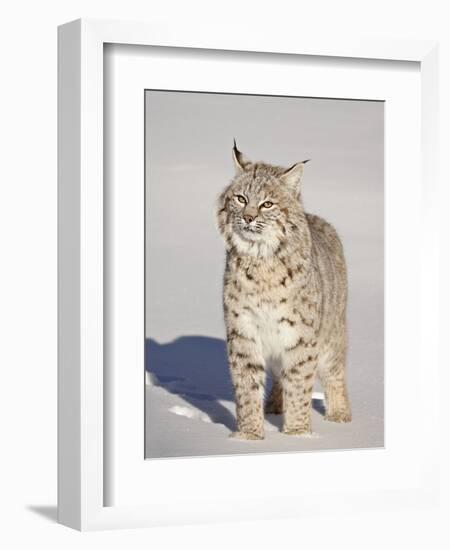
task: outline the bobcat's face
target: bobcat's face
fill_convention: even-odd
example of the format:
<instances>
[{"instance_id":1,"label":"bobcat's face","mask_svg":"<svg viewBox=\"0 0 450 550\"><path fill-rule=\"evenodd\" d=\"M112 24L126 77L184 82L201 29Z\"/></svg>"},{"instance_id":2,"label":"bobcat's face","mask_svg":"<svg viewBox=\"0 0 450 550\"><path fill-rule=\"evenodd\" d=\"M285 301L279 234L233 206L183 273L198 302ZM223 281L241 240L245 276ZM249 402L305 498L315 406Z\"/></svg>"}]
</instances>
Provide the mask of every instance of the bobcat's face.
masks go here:
<instances>
[{"instance_id":1,"label":"bobcat's face","mask_svg":"<svg viewBox=\"0 0 450 550\"><path fill-rule=\"evenodd\" d=\"M263 240L274 242L280 240L286 232L286 225L287 221L286 208L289 198L286 192L283 193L282 186L275 178L265 174L258 175L256 164L255 170L251 173L236 178L237 181L232 182L228 190L226 205L230 225L233 232L242 240L252 242Z\"/></svg>"},{"instance_id":2,"label":"bobcat's face","mask_svg":"<svg viewBox=\"0 0 450 550\"><path fill-rule=\"evenodd\" d=\"M299 196L299 182L304 163L296 164L289 170L261 163L251 163L245 160L236 148L234 154L238 169L237 173L231 183L222 194L219 200L218 217L219 229L228 244L233 245L242 253L266 255L275 252L293 226L292 219L302 208Z\"/></svg>"}]
</instances>

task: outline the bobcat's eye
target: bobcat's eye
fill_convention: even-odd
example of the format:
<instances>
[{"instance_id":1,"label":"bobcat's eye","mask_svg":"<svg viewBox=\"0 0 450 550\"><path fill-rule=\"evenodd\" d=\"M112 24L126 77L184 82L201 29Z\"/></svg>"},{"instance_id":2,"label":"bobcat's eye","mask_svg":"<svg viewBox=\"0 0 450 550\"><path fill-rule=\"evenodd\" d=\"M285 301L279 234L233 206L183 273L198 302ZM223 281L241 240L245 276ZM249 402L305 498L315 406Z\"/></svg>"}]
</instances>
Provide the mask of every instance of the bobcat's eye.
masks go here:
<instances>
[{"instance_id":1,"label":"bobcat's eye","mask_svg":"<svg viewBox=\"0 0 450 550\"><path fill-rule=\"evenodd\" d=\"M262 207L267 208L271 208L273 205L274 204L270 201L265 201L262 205Z\"/></svg>"},{"instance_id":2,"label":"bobcat's eye","mask_svg":"<svg viewBox=\"0 0 450 550\"><path fill-rule=\"evenodd\" d=\"M236 195L237 200L242 204L246 204L247 202L244 196L240 195Z\"/></svg>"}]
</instances>

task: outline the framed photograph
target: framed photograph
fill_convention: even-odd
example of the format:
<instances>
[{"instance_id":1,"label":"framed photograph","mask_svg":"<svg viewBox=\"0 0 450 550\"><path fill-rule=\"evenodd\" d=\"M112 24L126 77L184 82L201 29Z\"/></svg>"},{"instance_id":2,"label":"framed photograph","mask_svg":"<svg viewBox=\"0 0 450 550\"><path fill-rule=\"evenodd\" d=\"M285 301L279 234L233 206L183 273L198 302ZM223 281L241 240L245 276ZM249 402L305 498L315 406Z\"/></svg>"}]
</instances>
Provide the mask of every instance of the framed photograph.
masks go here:
<instances>
[{"instance_id":1,"label":"framed photograph","mask_svg":"<svg viewBox=\"0 0 450 550\"><path fill-rule=\"evenodd\" d=\"M328 40L236 33L231 39L223 28L174 32L152 24L81 20L59 27L59 477L59 522L76 529L95 529L295 516L327 512L429 506L435 503L439 481L436 471L437 412L426 389L438 377L437 338L436 162L437 150L437 44L417 41ZM428 433L426 446L418 434Z\"/></svg>"}]
</instances>

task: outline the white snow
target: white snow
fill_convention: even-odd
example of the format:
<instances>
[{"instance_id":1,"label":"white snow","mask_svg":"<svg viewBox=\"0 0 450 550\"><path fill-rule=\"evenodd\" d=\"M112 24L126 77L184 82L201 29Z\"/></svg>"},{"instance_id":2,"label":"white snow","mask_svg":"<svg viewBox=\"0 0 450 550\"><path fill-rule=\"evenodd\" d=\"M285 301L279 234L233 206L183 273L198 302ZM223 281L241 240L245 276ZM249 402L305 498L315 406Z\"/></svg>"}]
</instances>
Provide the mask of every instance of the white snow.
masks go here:
<instances>
[{"instance_id":1,"label":"white snow","mask_svg":"<svg viewBox=\"0 0 450 550\"><path fill-rule=\"evenodd\" d=\"M184 416L190 419L200 420L204 422L211 423L212 421L210 417L206 414L196 409L189 407L176 405L168 409L170 412L180 416Z\"/></svg>"},{"instance_id":2,"label":"white snow","mask_svg":"<svg viewBox=\"0 0 450 550\"><path fill-rule=\"evenodd\" d=\"M357 393L352 402L354 418L350 424L336 424L325 421L323 417L324 405L324 396L322 391L313 391L313 433L309 435L295 436L282 434L282 416L270 414L265 416L265 439L261 441L248 441L230 438L231 433L236 429L235 407L230 389L224 371L218 381L225 391L204 391L214 388L214 381L205 379L204 385L197 384L201 379L197 377L195 368L191 366L186 372L187 378L180 376L184 368L175 364L175 368L165 367L162 376L152 373L151 383L146 386L146 407L147 423L146 454L147 458L155 458L189 456L203 456L235 454L324 450L377 447L383 446L383 431L379 421L379 415L367 414L366 398L362 395L359 400Z\"/></svg>"}]
</instances>

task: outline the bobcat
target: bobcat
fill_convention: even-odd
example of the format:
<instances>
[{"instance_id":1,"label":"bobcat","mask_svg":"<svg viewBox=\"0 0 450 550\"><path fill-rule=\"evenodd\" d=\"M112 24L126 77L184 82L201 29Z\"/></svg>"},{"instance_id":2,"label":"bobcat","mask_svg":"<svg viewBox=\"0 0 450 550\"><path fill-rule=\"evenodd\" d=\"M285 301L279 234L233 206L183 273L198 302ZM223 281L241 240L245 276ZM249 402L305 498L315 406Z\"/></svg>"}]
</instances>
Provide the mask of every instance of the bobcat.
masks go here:
<instances>
[{"instance_id":1,"label":"bobcat","mask_svg":"<svg viewBox=\"0 0 450 550\"><path fill-rule=\"evenodd\" d=\"M237 149L235 141L232 151L237 173L219 198L217 212L218 226L226 247L226 264L224 276L223 302L230 372L235 395L238 430L231 435L236 438L255 440L264 438L264 392L266 372L270 371L274 382L265 409L267 413L284 414L283 429L284 434L301 435L311 433L311 407L313 384L317 373L324 389L327 421L350 422L351 416L345 374L347 277L342 245L334 228L320 217L305 213L300 193L300 183L306 161L297 163L287 169L259 162L251 162Z\"/></svg>"}]
</instances>

